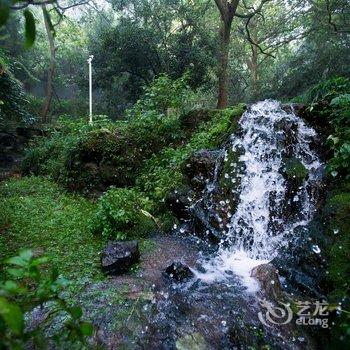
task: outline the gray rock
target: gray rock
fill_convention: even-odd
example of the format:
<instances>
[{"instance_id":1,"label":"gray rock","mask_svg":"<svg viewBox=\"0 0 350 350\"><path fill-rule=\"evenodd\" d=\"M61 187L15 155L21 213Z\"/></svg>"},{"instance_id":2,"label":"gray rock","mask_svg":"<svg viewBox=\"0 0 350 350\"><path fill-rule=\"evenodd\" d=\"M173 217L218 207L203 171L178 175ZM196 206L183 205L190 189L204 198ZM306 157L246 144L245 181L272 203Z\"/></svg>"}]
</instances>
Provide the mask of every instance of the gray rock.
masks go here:
<instances>
[{"instance_id":1,"label":"gray rock","mask_svg":"<svg viewBox=\"0 0 350 350\"><path fill-rule=\"evenodd\" d=\"M194 275L193 273L188 266L180 262L173 262L171 265L166 268L165 273L170 277L178 282L182 282L192 278Z\"/></svg>"},{"instance_id":2,"label":"gray rock","mask_svg":"<svg viewBox=\"0 0 350 350\"><path fill-rule=\"evenodd\" d=\"M140 255L137 241L110 241L103 251L102 253L101 260L102 271L107 274L116 275L124 273L128 271L131 267L131 266L139 261Z\"/></svg>"},{"instance_id":3,"label":"gray rock","mask_svg":"<svg viewBox=\"0 0 350 350\"><path fill-rule=\"evenodd\" d=\"M262 292L267 299L274 301L280 300L282 293L282 291L276 268L272 264L268 263L266 264L262 264L257 266L253 268L251 272L251 276L255 278L259 281L261 288Z\"/></svg>"}]
</instances>

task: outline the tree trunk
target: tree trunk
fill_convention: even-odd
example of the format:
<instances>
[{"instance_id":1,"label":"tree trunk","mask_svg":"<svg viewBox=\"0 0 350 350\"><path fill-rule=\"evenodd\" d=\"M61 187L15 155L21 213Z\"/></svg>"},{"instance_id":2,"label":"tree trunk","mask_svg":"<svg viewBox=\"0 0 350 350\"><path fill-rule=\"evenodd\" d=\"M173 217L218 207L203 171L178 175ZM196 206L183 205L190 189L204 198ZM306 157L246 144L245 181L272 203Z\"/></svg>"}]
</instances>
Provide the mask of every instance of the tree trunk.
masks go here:
<instances>
[{"instance_id":1,"label":"tree trunk","mask_svg":"<svg viewBox=\"0 0 350 350\"><path fill-rule=\"evenodd\" d=\"M49 44L50 54L50 63L47 75L47 89L46 100L44 105L42 111L41 117L43 122L48 122L48 115L53 95L53 78L55 70L56 64L56 50L53 33L52 33L49 21L46 14L46 5L44 4L42 8L46 32Z\"/></svg>"},{"instance_id":2,"label":"tree trunk","mask_svg":"<svg viewBox=\"0 0 350 350\"><path fill-rule=\"evenodd\" d=\"M258 96L259 92L258 85L258 49L257 45L259 44L258 40L257 25L256 23L254 20L250 21L251 27L251 58L250 65L249 67L251 72L252 90L252 95L254 100L256 100Z\"/></svg>"},{"instance_id":3,"label":"tree trunk","mask_svg":"<svg viewBox=\"0 0 350 350\"><path fill-rule=\"evenodd\" d=\"M229 51L230 35L231 29L232 19L228 19L222 22L221 20L220 41L219 66L219 90L217 106L218 109L225 109L228 105L228 98L229 76L228 71Z\"/></svg>"}]
</instances>

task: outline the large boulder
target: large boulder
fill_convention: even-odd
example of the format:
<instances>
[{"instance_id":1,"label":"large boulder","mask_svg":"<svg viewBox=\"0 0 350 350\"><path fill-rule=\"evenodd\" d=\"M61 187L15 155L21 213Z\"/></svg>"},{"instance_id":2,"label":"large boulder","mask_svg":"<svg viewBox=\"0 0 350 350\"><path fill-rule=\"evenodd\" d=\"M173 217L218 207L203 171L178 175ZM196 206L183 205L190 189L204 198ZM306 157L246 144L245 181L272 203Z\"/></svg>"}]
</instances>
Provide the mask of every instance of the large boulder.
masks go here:
<instances>
[{"instance_id":1,"label":"large boulder","mask_svg":"<svg viewBox=\"0 0 350 350\"><path fill-rule=\"evenodd\" d=\"M101 263L102 271L107 274L116 275L124 273L128 271L131 267L131 266L139 261L140 255L137 241L110 241L103 251L101 257Z\"/></svg>"}]
</instances>

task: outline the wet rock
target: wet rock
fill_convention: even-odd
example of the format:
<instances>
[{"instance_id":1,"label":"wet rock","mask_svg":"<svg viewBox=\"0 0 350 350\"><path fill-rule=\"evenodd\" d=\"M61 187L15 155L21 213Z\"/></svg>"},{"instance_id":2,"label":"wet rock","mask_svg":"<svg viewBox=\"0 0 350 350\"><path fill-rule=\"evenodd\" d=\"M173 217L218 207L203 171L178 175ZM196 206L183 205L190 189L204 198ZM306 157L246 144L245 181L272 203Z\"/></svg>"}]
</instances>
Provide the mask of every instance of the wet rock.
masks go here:
<instances>
[{"instance_id":1,"label":"wet rock","mask_svg":"<svg viewBox=\"0 0 350 350\"><path fill-rule=\"evenodd\" d=\"M302 118L303 118L304 114L306 113L307 107L305 104L299 103L291 103L289 104L284 104L281 106L282 110L283 110L288 113L293 113L298 116Z\"/></svg>"},{"instance_id":2,"label":"wet rock","mask_svg":"<svg viewBox=\"0 0 350 350\"><path fill-rule=\"evenodd\" d=\"M266 344L263 340L264 336L263 330L261 326L241 322L237 321L232 323L229 327L228 335L231 346L233 346L233 349L241 350L250 349L248 348L254 349L258 349L263 348L262 346Z\"/></svg>"},{"instance_id":3,"label":"wet rock","mask_svg":"<svg viewBox=\"0 0 350 350\"><path fill-rule=\"evenodd\" d=\"M324 272L326 268L323 257L322 248L320 253L312 249L315 243L305 239L302 236L293 242L290 242L287 248L285 249L275 258L271 262L278 270L280 275L286 278L286 284L284 288L288 293L294 293L297 291L311 297L322 298L323 294L319 291L324 290L324 283L325 277ZM318 239L321 239L322 235L322 226L320 225L317 231ZM322 247L325 243L319 243L315 245ZM305 236L307 232L301 233Z\"/></svg>"},{"instance_id":4,"label":"wet rock","mask_svg":"<svg viewBox=\"0 0 350 350\"><path fill-rule=\"evenodd\" d=\"M172 192L166 197L165 202L166 206L171 210L178 219L182 220L182 219L186 220L190 218L190 215L189 208L192 204L191 198L193 197L193 191L192 191L188 188L183 188L185 189L180 189Z\"/></svg>"},{"instance_id":5,"label":"wet rock","mask_svg":"<svg viewBox=\"0 0 350 350\"><path fill-rule=\"evenodd\" d=\"M293 181L295 181L300 184L304 180L308 173L308 172L306 168L299 159L293 157L291 158L285 158L283 162L284 164L284 174L288 180Z\"/></svg>"},{"instance_id":6,"label":"wet rock","mask_svg":"<svg viewBox=\"0 0 350 350\"><path fill-rule=\"evenodd\" d=\"M223 158L223 153L219 150L201 150L192 154L187 161L184 168L184 173L187 177L190 183L195 189L199 190L203 190L208 182L213 179L216 163L219 158Z\"/></svg>"},{"instance_id":7,"label":"wet rock","mask_svg":"<svg viewBox=\"0 0 350 350\"><path fill-rule=\"evenodd\" d=\"M127 272L133 264L138 263L140 255L137 241L111 241L105 248L102 253L101 260L102 272L113 275L121 274Z\"/></svg>"},{"instance_id":8,"label":"wet rock","mask_svg":"<svg viewBox=\"0 0 350 350\"><path fill-rule=\"evenodd\" d=\"M197 203L194 207L189 210L191 214L193 223L193 232L198 236L214 244L218 244L223 237L223 233L220 229L218 219L215 215L216 214L212 212L206 207L202 207L201 203Z\"/></svg>"},{"instance_id":9,"label":"wet rock","mask_svg":"<svg viewBox=\"0 0 350 350\"><path fill-rule=\"evenodd\" d=\"M297 217L302 209L302 203L301 199L298 194L300 186L302 186L305 179L308 175L308 171L305 167L300 160L294 157L287 157L283 159L283 166L282 173L286 181L286 192L284 204L284 216L287 218L297 218Z\"/></svg>"},{"instance_id":10,"label":"wet rock","mask_svg":"<svg viewBox=\"0 0 350 350\"><path fill-rule=\"evenodd\" d=\"M259 281L262 291L264 295L267 299L276 301L280 299L282 293L281 286L279 280L277 271L274 265L269 263L263 264L257 266L252 269L251 273L251 277L255 278Z\"/></svg>"},{"instance_id":11,"label":"wet rock","mask_svg":"<svg viewBox=\"0 0 350 350\"><path fill-rule=\"evenodd\" d=\"M209 348L204 338L200 333L196 332L191 334L183 336L176 341L176 349L179 350L204 350L209 349Z\"/></svg>"},{"instance_id":12,"label":"wet rock","mask_svg":"<svg viewBox=\"0 0 350 350\"><path fill-rule=\"evenodd\" d=\"M165 273L171 278L177 281L178 282L182 282L191 279L194 275L193 273L188 266L180 262L173 262L171 265L166 268Z\"/></svg>"}]
</instances>

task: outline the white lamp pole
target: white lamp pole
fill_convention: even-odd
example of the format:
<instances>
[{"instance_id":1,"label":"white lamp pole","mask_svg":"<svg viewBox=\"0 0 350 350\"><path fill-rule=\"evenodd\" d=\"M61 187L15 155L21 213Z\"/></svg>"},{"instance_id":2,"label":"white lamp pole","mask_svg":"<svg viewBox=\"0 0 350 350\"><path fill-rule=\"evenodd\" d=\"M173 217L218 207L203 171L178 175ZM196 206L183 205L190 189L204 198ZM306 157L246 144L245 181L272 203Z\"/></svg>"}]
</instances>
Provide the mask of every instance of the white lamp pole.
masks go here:
<instances>
[{"instance_id":1,"label":"white lamp pole","mask_svg":"<svg viewBox=\"0 0 350 350\"><path fill-rule=\"evenodd\" d=\"M91 125L93 121L92 120L92 63L91 63L94 56L92 55L90 55L87 61L89 65L89 122Z\"/></svg>"}]
</instances>

